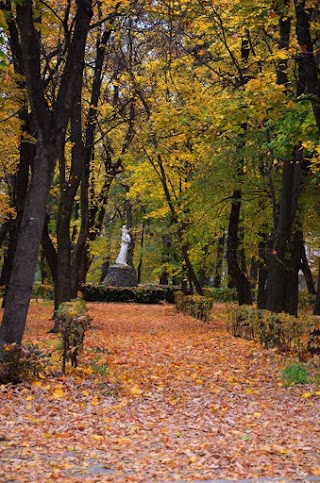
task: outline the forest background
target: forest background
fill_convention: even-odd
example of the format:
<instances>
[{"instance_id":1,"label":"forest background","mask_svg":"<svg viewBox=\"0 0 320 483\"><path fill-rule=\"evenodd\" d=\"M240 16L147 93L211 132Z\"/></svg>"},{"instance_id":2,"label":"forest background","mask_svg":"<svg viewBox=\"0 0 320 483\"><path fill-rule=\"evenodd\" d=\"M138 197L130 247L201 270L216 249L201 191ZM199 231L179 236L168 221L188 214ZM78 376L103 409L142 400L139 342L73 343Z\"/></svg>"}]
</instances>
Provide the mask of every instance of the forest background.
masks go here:
<instances>
[{"instance_id":1,"label":"forest background","mask_svg":"<svg viewBox=\"0 0 320 483\"><path fill-rule=\"evenodd\" d=\"M139 282L181 285L184 290L202 294L204 286L232 286L236 288L240 305L253 303L255 291L259 308L297 315L299 271L304 271L310 293L316 291L306 254L306 246L314 253L313 270L317 270L319 202L320 58L320 14L318 1L193 1L183 0L145 1L0 1L1 46L1 173L0 236L2 259L1 285L5 286L5 306L0 335L2 343L21 342L37 266L43 280L52 281L55 288L55 306L74 297L86 281L100 281L102 263L114 262L119 246L121 224L127 224L134 241L129 262L137 268ZM318 290L314 314L320 312L320 294Z\"/></svg>"}]
</instances>

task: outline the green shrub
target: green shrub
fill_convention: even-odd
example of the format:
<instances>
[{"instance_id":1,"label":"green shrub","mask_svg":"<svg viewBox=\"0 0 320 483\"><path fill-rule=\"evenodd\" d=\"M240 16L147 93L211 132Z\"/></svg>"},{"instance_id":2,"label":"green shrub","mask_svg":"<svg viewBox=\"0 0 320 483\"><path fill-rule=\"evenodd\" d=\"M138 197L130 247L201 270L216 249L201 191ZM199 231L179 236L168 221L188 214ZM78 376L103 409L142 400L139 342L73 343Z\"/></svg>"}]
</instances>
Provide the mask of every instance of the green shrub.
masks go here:
<instances>
[{"instance_id":1,"label":"green shrub","mask_svg":"<svg viewBox=\"0 0 320 483\"><path fill-rule=\"evenodd\" d=\"M307 348L307 349L312 355L316 354L320 354L320 330L319 326L316 326L311 328L308 339Z\"/></svg>"},{"instance_id":2,"label":"green shrub","mask_svg":"<svg viewBox=\"0 0 320 483\"><path fill-rule=\"evenodd\" d=\"M104 284L86 284L82 289L84 300L90 302L127 302L147 304L156 304L165 301L169 303L174 303L174 294L178 287L156 285L132 287L115 287L107 286Z\"/></svg>"},{"instance_id":3,"label":"green shrub","mask_svg":"<svg viewBox=\"0 0 320 483\"><path fill-rule=\"evenodd\" d=\"M54 300L54 288L52 285L39 283L34 283L32 290L32 293L31 298L36 299L41 299Z\"/></svg>"},{"instance_id":4,"label":"green shrub","mask_svg":"<svg viewBox=\"0 0 320 483\"><path fill-rule=\"evenodd\" d=\"M50 365L50 355L41 350L37 344L25 346L16 344L8 344L10 345L5 345L0 348L0 383L3 384L20 382L25 378L36 377L43 373L45 373Z\"/></svg>"},{"instance_id":5,"label":"green shrub","mask_svg":"<svg viewBox=\"0 0 320 483\"><path fill-rule=\"evenodd\" d=\"M72 367L77 367L78 361L78 355L83 346L84 338L86 330L90 327L91 321L90 317L86 313L86 307L85 302L81 299L74 299L74 300L60 304L55 315L56 321L62 336L62 371L65 375L66 367L66 362L70 360Z\"/></svg>"},{"instance_id":6,"label":"green shrub","mask_svg":"<svg viewBox=\"0 0 320 483\"><path fill-rule=\"evenodd\" d=\"M299 311L304 311L309 310L311 311L315 303L316 296L307 292L308 291L302 290L298 292L298 303Z\"/></svg>"},{"instance_id":7,"label":"green shrub","mask_svg":"<svg viewBox=\"0 0 320 483\"><path fill-rule=\"evenodd\" d=\"M304 365L300 363L297 363L286 367L281 373L282 379L283 380L285 385L287 386L291 386L297 384L307 384L308 382L308 374L307 370Z\"/></svg>"},{"instance_id":8,"label":"green shrub","mask_svg":"<svg viewBox=\"0 0 320 483\"><path fill-rule=\"evenodd\" d=\"M258 322L258 315L256 310L254 310L252 306L246 305L241 305L237 310L234 316L232 327L232 332L235 337L240 337L248 339L255 339L256 330L255 329Z\"/></svg>"},{"instance_id":9,"label":"green shrub","mask_svg":"<svg viewBox=\"0 0 320 483\"><path fill-rule=\"evenodd\" d=\"M185 296L180 292L175 292L175 301L177 310L191 316L201 320L208 321L210 317L210 313L213 305L213 299L204 296L194 295L189 295Z\"/></svg>"},{"instance_id":10,"label":"green shrub","mask_svg":"<svg viewBox=\"0 0 320 483\"><path fill-rule=\"evenodd\" d=\"M184 310L184 297L185 297L182 291L178 290L174 293L174 301L176 308L178 312L183 312Z\"/></svg>"},{"instance_id":11,"label":"green shrub","mask_svg":"<svg viewBox=\"0 0 320 483\"><path fill-rule=\"evenodd\" d=\"M237 294L237 290L234 288L204 288L203 291L204 296L211 298L216 302L220 303L229 302L237 302L238 298Z\"/></svg>"},{"instance_id":12,"label":"green shrub","mask_svg":"<svg viewBox=\"0 0 320 483\"><path fill-rule=\"evenodd\" d=\"M296 353L302 361L307 353L312 354L320 353L320 339L319 318L312 316L306 316L299 318L283 313L275 313L265 310L258 310L253 306L241 305L231 314L231 325L233 336L257 340L266 348L277 348L282 351L290 351Z\"/></svg>"}]
</instances>

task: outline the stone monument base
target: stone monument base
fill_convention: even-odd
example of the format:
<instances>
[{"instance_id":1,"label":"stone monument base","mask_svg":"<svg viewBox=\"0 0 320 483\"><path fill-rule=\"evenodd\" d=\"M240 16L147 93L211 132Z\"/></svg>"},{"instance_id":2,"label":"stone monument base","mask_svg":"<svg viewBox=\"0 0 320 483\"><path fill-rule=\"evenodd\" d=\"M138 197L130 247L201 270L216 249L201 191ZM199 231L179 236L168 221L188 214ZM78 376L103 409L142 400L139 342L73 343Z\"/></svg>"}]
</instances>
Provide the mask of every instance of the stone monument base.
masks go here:
<instances>
[{"instance_id":1,"label":"stone monument base","mask_svg":"<svg viewBox=\"0 0 320 483\"><path fill-rule=\"evenodd\" d=\"M117 264L109 267L105 278L103 283L109 286L126 287L134 287L138 285L137 280L136 272L132 266L126 265Z\"/></svg>"}]
</instances>

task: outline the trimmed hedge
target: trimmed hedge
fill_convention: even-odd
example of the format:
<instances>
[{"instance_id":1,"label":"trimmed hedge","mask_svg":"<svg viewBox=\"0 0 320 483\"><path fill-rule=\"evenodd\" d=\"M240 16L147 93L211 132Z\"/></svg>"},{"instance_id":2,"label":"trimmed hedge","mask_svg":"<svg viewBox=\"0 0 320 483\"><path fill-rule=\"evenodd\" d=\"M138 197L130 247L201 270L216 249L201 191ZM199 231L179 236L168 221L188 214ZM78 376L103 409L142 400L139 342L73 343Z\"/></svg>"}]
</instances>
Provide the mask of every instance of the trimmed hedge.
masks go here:
<instances>
[{"instance_id":1,"label":"trimmed hedge","mask_svg":"<svg viewBox=\"0 0 320 483\"><path fill-rule=\"evenodd\" d=\"M90 302L128 302L146 304L156 304L165 301L169 303L174 303L174 292L178 290L177 287L167 286L149 286L127 287L113 287L102 284L87 284L82 289L84 300Z\"/></svg>"},{"instance_id":2,"label":"trimmed hedge","mask_svg":"<svg viewBox=\"0 0 320 483\"><path fill-rule=\"evenodd\" d=\"M298 294L298 306L299 310L305 311L308 310L312 310L315 303L316 297L315 295L311 294L304 290L300 290Z\"/></svg>"},{"instance_id":3,"label":"trimmed hedge","mask_svg":"<svg viewBox=\"0 0 320 483\"><path fill-rule=\"evenodd\" d=\"M33 285L31 298L36 299L43 299L54 300L54 286L52 285L39 283L37 282Z\"/></svg>"},{"instance_id":4,"label":"trimmed hedge","mask_svg":"<svg viewBox=\"0 0 320 483\"><path fill-rule=\"evenodd\" d=\"M232 319L232 332L235 337L240 337L259 341L265 348L277 348L281 351L289 351L297 354L302 357L305 353L315 354L320 353L320 321L319 317L313 316L306 316L299 318L283 313L275 313L265 310L258 310L253 306L241 305L234 313Z\"/></svg>"},{"instance_id":5,"label":"trimmed hedge","mask_svg":"<svg viewBox=\"0 0 320 483\"><path fill-rule=\"evenodd\" d=\"M203 291L205 297L207 297L212 298L214 302L222 303L227 302L237 302L238 298L237 294L237 290L234 288L204 288Z\"/></svg>"},{"instance_id":6,"label":"trimmed hedge","mask_svg":"<svg viewBox=\"0 0 320 483\"><path fill-rule=\"evenodd\" d=\"M175 293L175 301L176 307L178 311L196 318L207 322L210 318L210 314L214 301L213 299L204 296L194 295L190 295L184 296L180 290Z\"/></svg>"},{"instance_id":7,"label":"trimmed hedge","mask_svg":"<svg viewBox=\"0 0 320 483\"><path fill-rule=\"evenodd\" d=\"M31 299L39 299L54 300L54 286L49 284L44 284L37 282L35 282L32 288ZM0 290L0 297L3 297L5 292L5 287L1 285Z\"/></svg>"}]
</instances>

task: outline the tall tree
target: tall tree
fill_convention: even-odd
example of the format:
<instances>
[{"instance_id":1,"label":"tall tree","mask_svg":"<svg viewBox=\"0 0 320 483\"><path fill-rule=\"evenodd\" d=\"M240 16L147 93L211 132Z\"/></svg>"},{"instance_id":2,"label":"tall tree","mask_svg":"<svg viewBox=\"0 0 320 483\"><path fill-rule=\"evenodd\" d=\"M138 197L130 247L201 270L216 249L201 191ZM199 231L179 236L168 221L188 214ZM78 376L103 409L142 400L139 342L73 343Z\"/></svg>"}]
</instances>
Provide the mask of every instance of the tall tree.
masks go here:
<instances>
[{"instance_id":1,"label":"tall tree","mask_svg":"<svg viewBox=\"0 0 320 483\"><path fill-rule=\"evenodd\" d=\"M82 76L84 64L84 55L92 12L92 0L78 0L76 4L76 10L72 28L70 32L70 38L66 60L62 68L63 72L56 99L54 105L49 105L45 93L45 82L41 75L41 48L38 27L33 2L29 0L24 0L15 6L15 19L19 33L23 62L28 94L37 129L36 153L22 219L13 265L12 275L9 283L5 309L1 326L0 337L1 343L21 343L23 337L41 239L46 213L47 202L56 161L59 156L70 114L76 98L77 86L82 85Z\"/></svg>"}]
</instances>

